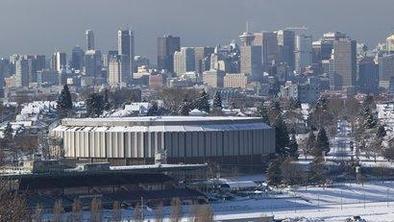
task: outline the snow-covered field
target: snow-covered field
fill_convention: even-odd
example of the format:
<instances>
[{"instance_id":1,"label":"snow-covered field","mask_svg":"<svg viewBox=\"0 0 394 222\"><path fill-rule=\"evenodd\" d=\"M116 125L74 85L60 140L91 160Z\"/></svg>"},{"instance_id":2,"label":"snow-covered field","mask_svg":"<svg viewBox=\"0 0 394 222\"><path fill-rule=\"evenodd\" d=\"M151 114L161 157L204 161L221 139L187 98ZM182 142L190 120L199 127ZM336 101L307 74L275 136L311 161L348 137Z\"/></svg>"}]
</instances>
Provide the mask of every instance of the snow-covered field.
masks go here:
<instances>
[{"instance_id":1,"label":"snow-covered field","mask_svg":"<svg viewBox=\"0 0 394 222\"><path fill-rule=\"evenodd\" d=\"M259 198L253 199L241 199L212 204L216 215L217 219L249 217L264 215L273 215L277 218L299 217L314 218L320 219L324 221L343 221L347 218L358 215L369 221L394 221L394 182L372 182L374 183L359 184L349 183L335 184L331 187L302 187L290 189L285 189L282 194L274 194Z\"/></svg>"}]
</instances>

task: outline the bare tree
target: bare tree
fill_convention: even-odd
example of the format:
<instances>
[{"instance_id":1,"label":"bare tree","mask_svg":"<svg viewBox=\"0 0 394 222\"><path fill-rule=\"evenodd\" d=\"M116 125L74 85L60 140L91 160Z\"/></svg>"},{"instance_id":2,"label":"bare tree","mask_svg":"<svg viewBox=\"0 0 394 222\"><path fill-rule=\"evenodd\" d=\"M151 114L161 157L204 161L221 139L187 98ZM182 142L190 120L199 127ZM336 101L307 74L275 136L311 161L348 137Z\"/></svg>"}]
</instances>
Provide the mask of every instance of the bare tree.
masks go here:
<instances>
[{"instance_id":1,"label":"bare tree","mask_svg":"<svg viewBox=\"0 0 394 222\"><path fill-rule=\"evenodd\" d=\"M122 217L121 208L120 202L118 201L114 201L112 211L112 221L117 222L121 221Z\"/></svg>"},{"instance_id":2,"label":"bare tree","mask_svg":"<svg viewBox=\"0 0 394 222\"><path fill-rule=\"evenodd\" d=\"M178 198L173 198L171 202L171 212L170 217L172 222L177 222L181 220L182 218L182 209L181 200Z\"/></svg>"},{"instance_id":3,"label":"bare tree","mask_svg":"<svg viewBox=\"0 0 394 222\"><path fill-rule=\"evenodd\" d=\"M213 222L213 220L214 214L212 209L209 205L205 204L206 205L194 205L192 209L192 213L194 220L194 222Z\"/></svg>"},{"instance_id":4,"label":"bare tree","mask_svg":"<svg viewBox=\"0 0 394 222\"><path fill-rule=\"evenodd\" d=\"M102 220L102 204L100 199L94 198L93 197L91 204L91 214L90 221L95 222L101 222Z\"/></svg>"},{"instance_id":5,"label":"bare tree","mask_svg":"<svg viewBox=\"0 0 394 222\"><path fill-rule=\"evenodd\" d=\"M62 222L63 220L64 209L63 205L62 200L57 200L54 205L53 212L53 222Z\"/></svg>"},{"instance_id":6,"label":"bare tree","mask_svg":"<svg viewBox=\"0 0 394 222\"><path fill-rule=\"evenodd\" d=\"M78 198L75 198L72 205L72 221L75 222L80 222L82 219L82 204Z\"/></svg>"},{"instance_id":7,"label":"bare tree","mask_svg":"<svg viewBox=\"0 0 394 222\"><path fill-rule=\"evenodd\" d=\"M22 221L26 219L28 215L27 210L27 205L25 199L21 195L14 192L9 189L9 185L10 181L2 179L0 179L0 221Z\"/></svg>"},{"instance_id":8,"label":"bare tree","mask_svg":"<svg viewBox=\"0 0 394 222\"><path fill-rule=\"evenodd\" d=\"M155 215L156 222L163 222L164 215L163 212L163 202L160 202L158 206L156 207L154 211Z\"/></svg>"},{"instance_id":9,"label":"bare tree","mask_svg":"<svg viewBox=\"0 0 394 222\"><path fill-rule=\"evenodd\" d=\"M43 209L41 205L42 204L37 204L37 205L34 212L33 217L33 221L38 222L42 222L43 220Z\"/></svg>"},{"instance_id":10,"label":"bare tree","mask_svg":"<svg viewBox=\"0 0 394 222\"><path fill-rule=\"evenodd\" d=\"M143 220L143 214L142 210L143 210L140 204L138 203L137 203L134 208L133 215L133 221L136 222L142 222Z\"/></svg>"}]
</instances>

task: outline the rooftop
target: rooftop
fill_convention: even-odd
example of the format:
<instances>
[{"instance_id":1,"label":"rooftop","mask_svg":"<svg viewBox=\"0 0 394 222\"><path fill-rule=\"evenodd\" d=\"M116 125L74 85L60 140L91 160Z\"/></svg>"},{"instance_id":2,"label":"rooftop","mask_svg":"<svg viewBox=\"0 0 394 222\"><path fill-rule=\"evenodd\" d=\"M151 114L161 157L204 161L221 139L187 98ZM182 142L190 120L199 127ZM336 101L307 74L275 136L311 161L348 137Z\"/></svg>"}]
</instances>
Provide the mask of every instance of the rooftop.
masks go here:
<instances>
[{"instance_id":1,"label":"rooftop","mask_svg":"<svg viewBox=\"0 0 394 222\"><path fill-rule=\"evenodd\" d=\"M125 117L121 118L117 117L103 118L94 118L72 119L66 119L62 120L62 126L79 126L84 127L89 126L93 127L102 126L144 126L167 125L203 125L201 124L211 125L216 124L214 125L228 124L232 123L237 124L264 123L261 118L247 117L239 117L197 116L158 116L154 117Z\"/></svg>"}]
</instances>

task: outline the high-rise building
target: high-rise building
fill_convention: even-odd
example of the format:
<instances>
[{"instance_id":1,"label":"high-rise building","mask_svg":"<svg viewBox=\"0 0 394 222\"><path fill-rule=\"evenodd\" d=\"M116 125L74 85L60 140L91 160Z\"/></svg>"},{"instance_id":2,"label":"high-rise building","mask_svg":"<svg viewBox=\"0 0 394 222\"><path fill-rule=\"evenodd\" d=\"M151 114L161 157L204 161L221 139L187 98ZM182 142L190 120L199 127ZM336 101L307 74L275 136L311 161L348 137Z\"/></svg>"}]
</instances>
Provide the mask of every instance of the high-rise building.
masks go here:
<instances>
[{"instance_id":1,"label":"high-rise building","mask_svg":"<svg viewBox=\"0 0 394 222\"><path fill-rule=\"evenodd\" d=\"M386 39L386 44L387 50L389 53L393 53L394 55L394 34L390 36Z\"/></svg>"},{"instance_id":2,"label":"high-rise building","mask_svg":"<svg viewBox=\"0 0 394 222\"><path fill-rule=\"evenodd\" d=\"M0 58L0 97L3 97L4 93L3 94L4 82L4 78L9 76L10 74L10 64L9 60L4 58Z\"/></svg>"},{"instance_id":3,"label":"high-rise building","mask_svg":"<svg viewBox=\"0 0 394 222\"><path fill-rule=\"evenodd\" d=\"M85 52L85 75L88 76L96 78L101 77L101 72L102 64L101 57L102 59L101 52L98 50L89 50Z\"/></svg>"},{"instance_id":4,"label":"high-rise building","mask_svg":"<svg viewBox=\"0 0 394 222\"><path fill-rule=\"evenodd\" d=\"M312 35L301 34L296 36L295 47L295 69L297 73L302 73L305 68L312 65Z\"/></svg>"},{"instance_id":5,"label":"high-rise building","mask_svg":"<svg viewBox=\"0 0 394 222\"><path fill-rule=\"evenodd\" d=\"M113 56L109 58L108 65L108 84L112 85L121 86L126 86L129 82L129 66L128 57L124 55L113 55Z\"/></svg>"},{"instance_id":6,"label":"high-rise building","mask_svg":"<svg viewBox=\"0 0 394 222\"><path fill-rule=\"evenodd\" d=\"M15 65L16 65L15 80L15 86L18 87L28 87L29 85L28 61L23 57L19 57L19 59L17 59Z\"/></svg>"},{"instance_id":7,"label":"high-rise building","mask_svg":"<svg viewBox=\"0 0 394 222\"><path fill-rule=\"evenodd\" d=\"M86 42L87 50L95 50L95 40L94 33L93 31L89 29L90 30L86 30L85 36L86 34Z\"/></svg>"},{"instance_id":8,"label":"high-rise building","mask_svg":"<svg viewBox=\"0 0 394 222\"><path fill-rule=\"evenodd\" d=\"M359 63L358 87L359 89L362 93L370 94L373 94L378 93L379 85L379 68L377 64L375 62L373 57L366 57L360 60Z\"/></svg>"},{"instance_id":9,"label":"high-rise building","mask_svg":"<svg viewBox=\"0 0 394 222\"><path fill-rule=\"evenodd\" d=\"M379 62L378 60L379 66L379 86L384 88L388 89L390 84L390 80L394 77L394 54L390 54L392 55L385 55L379 58Z\"/></svg>"},{"instance_id":10,"label":"high-rise building","mask_svg":"<svg viewBox=\"0 0 394 222\"><path fill-rule=\"evenodd\" d=\"M255 37L253 41L253 45L262 47L262 57L263 67L265 71L268 71L273 64L277 62L279 55L277 34L274 32L263 32L259 33L255 33L254 35Z\"/></svg>"},{"instance_id":11,"label":"high-rise building","mask_svg":"<svg viewBox=\"0 0 394 222\"><path fill-rule=\"evenodd\" d=\"M336 76L337 80L333 82L337 82L334 88L339 89L345 89L354 88L356 83L357 73L357 52L356 45L357 45L356 41L349 38L341 38L334 41L332 55L330 61L330 74Z\"/></svg>"},{"instance_id":12,"label":"high-rise building","mask_svg":"<svg viewBox=\"0 0 394 222\"><path fill-rule=\"evenodd\" d=\"M82 70L84 65L84 57L85 53L82 49L81 47L77 46L72 49L71 66L71 68L75 70Z\"/></svg>"},{"instance_id":13,"label":"high-rise building","mask_svg":"<svg viewBox=\"0 0 394 222\"><path fill-rule=\"evenodd\" d=\"M135 54L134 38L134 34L132 30L118 30L118 51L119 55L124 55L128 57L130 62L130 74L132 77L132 73L134 72L134 58Z\"/></svg>"},{"instance_id":14,"label":"high-rise building","mask_svg":"<svg viewBox=\"0 0 394 222\"><path fill-rule=\"evenodd\" d=\"M212 53L214 52L214 48L212 47L194 47L195 59L195 63L196 71L198 74L202 74L204 71L208 71L206 70L206 66L204 64L204 59L205 59L209 58Z\"/></svg>"},{"instance_id":15,"label":"high-rise building","mask_svg":"<svg viewBox=\"0 0 394 222\"><path fill-rule=\"evenodd\" d=\"M66 53L58 51L53 54L51 60L51 69L56 71L56 72L60 73L62 69L65 69L67 64L67 60Z\"/></svg>"},{"instance_id":16,"label":"high-rise building","mask_svg":"<svg viewBox=\"0 0 394 222\"><path fill-rule=\"evenodd\" d=\"M181 75L186 73L189 72L193 72L196 70L195 67L195 59L194 48L188 47L183 47L180 49L181 50L174 53L174 71L177 75Z\"/></svg>"},{"instance_id":17,"label":"high-rise building","mask_svg":"<svg viewBox=\"0 0 394 222\"><path fill-rule=\"evenodd\" d=\"M277 31L277 38L278 42L280 59L278 59L282 62L284 62L291 68L289 69L294 70L295 65L295 57L294 53L295 49L295 33L294 31L285 29L286 30L281 30Z\"/></svg>"},{"instance_id":18,"label":"high-rise building","mask_svg":"<svg viewBox=\"0 0 394 222\"><path fill-rule=\"evenodd\" d=\"M164 69L170 72L174 72L174 54L175 52L180 50L180 37L177 37L169 35L168 36L158 37L157 42L157 54L157 68L160 70Z\"/></svg>"},{"instance_id":19,"label":"high-rise building","mask_svg":"<svg viewBox=\"0 0 394 222\"><path fill-rule=\"evenodd\" d=\"M253 34L248 32L244 32L240 37L241 41L240 54L240 69L241 73L246 73L244 74L250 75L252 81L258 81L262 80L262 71L263 73L262 64L262 51L261 46L258 46L252 45L254 39L254 35Z\"/></svg>"}]
</instances>

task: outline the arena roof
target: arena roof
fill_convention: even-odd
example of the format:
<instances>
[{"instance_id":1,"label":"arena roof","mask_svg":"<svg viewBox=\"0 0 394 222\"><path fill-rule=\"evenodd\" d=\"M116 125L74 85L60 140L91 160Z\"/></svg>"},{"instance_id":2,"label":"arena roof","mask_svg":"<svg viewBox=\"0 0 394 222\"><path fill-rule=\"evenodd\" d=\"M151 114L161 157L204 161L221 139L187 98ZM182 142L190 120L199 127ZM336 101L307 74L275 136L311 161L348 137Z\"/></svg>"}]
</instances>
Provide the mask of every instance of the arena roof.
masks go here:
<instances>
[{"instance_id":1,"label":"arena roof","mask_svg":"<svg viewBox=\"0 0 394 222\"><path fill-rule=\"evenodd\" d=\"M62 126L75 127L110 127L123 126L121 127L130 126L155 126L178 125L215 125L238 124L264 124L261 118L249 117L231 117L213 116L209 117L171 116L158 116L154 117L134 117L118 118L114 117L108 118L94 118L72 119L62 119Z\"/></svg>"}]
</instances>

